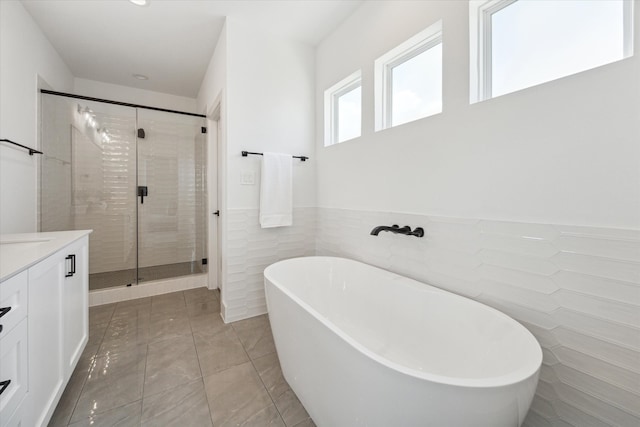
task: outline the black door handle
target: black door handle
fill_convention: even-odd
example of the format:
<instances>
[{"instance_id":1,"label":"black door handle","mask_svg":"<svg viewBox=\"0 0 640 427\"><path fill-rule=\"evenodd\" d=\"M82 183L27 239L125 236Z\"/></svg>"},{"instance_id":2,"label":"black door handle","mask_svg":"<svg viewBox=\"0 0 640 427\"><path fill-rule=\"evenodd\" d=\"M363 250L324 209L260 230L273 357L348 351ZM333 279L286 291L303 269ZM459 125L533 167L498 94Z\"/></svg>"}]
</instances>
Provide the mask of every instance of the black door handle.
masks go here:
<instances>
[{"instance_id":1,"label":"black door handle","mask_svg":"<svg viewBox=\"0 0 640 427\"><path fill-rule=\"evenodd\" d=\"M2 394L9 385L11 382L11 380L0 381L0 395Z\"/></svg>"},{"instance_id":2,"label":"black door handle","mask_svg":"<svg viewBox=\"0 0 640 427\"><path fill-rule=\"evenodd\" d=\"M146 186L138 186L138 195L141 199L141 204L145 203L144 202L144 197L147 196L148 196L148 187Z\"/></svg>"},{"instance_id":3,"label":"black door handle","mask_svg":"<svg viewBox=\"0 0 640 427\"><path fill-rule=\"evenodd\" d=\"M214 215L219 217L220 216L220 212L219 210L215 210L217 211L213 212L213 216Z\"/></svg>"}]
</instances>

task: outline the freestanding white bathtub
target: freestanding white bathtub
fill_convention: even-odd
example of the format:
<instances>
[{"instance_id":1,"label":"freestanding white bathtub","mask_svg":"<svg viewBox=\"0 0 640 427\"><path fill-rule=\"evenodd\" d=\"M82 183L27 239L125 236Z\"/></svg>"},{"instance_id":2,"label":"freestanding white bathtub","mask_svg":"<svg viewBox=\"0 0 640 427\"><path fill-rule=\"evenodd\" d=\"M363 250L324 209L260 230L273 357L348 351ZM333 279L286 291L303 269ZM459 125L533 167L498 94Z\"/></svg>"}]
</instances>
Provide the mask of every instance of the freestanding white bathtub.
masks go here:
<instances>
[{"instance_id":1,"label":"freestanding white bathtub","mask_svg":"<svg viewBox=\"0 0 640 427\"><path fill-rule=\"evenodd\" d=\"M527 413L536 388L543 355L538 342L523 326L501 312L471 300L360 262L333 257L308 257L282 261L269 266L264 272L267 304L277 351L285 378L319 427L390 426L486 427L519 426Z\"/></svg>"}]
</instances>

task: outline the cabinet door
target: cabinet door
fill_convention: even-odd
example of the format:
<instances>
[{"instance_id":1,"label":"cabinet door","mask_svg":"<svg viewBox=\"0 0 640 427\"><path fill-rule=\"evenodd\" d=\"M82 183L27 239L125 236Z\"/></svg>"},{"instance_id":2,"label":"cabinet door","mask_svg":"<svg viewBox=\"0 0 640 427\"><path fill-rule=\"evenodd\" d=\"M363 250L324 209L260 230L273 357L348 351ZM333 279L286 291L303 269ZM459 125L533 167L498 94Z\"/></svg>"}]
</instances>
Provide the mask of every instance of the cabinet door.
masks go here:
<instances>
[{"instance_id":1,"label":"cabinet door","mask_svg":"<svg viewBox=\"0 0 640 427\"><path fill-rule=\"evenodd\" d=\"M63 284L62 304L63 322L63 355L65 374L65 380L70 377L81 355L88 340L88 240L86 237L71 245L63 250L66 264L65 276Z\"/></svg>"},{"instance_id":2,"label":"cabinet door","mask_svg":"<svg viewBox=\"0 0 640 427\"><path fill-rule=\"evenodd\" d=\"M28 385L27 348L27 320L24 319L6 335L0 339L0 426L4 427L23 400L27 392Z\"/></svg>"},{"instance_id":3,"label":"cabinet door","mask_svg":"<svg viewBox=\"0 0 640 427\"><path fill-rule=\"evenodd\" d=\"M65 385L62 340L62 300L65 271L65 260L62 252L58 252L33 267L29 269L29 311L28 315L29 371L29 394L31 410L28 414L29 418L27 425L39 427L47 424L51 416Z\"/></svg>"}]
</instances>

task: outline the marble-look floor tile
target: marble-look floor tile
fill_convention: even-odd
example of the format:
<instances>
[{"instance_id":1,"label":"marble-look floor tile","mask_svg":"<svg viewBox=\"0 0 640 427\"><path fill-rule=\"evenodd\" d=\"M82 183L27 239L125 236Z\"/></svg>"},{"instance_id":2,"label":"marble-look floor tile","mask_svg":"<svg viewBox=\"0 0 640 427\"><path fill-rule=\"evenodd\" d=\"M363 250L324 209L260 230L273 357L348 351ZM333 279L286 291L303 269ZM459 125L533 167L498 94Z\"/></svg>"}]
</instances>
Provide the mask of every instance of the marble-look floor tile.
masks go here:
<instances>
[{"instance_id":1,"label":"marble-look floor tile","mask_svg":"<svg viewBox=\"0 0 640 427\"><path fill-rule=\"evenodd\" d=\"M71 424L70 427L140 427L142 401L140 400L135 402L119 407L100 413L92 415L78 422Z\"/></svg>"},{"instance_id":2,"label":"marble-look floor tile","mask_svg":"<svg viewBox=\"0 0 640 427\"><path fill-rule=\"evenodd\" d=\"M316 426L312 419L310 418L307 419L295 425L294 427L316 427Z\"/></svg>"},{"instance_id":3,"label":"marble-look floor tile","mask_svg":"<svg viewBox=\"0 0 640 427\"><path fill-rule=\"evenodd\" d=\"M218 290L210 290L205 287L201 287L199 288L191 289L183 291L184 297L187 304L212 301L219 301L218 294Z\"/></svg>"},{"instance_id":4,"label":"marble-look floor tile","mask_svg":"<svg viewBox=\"0 0 640 427\"><path fill-rule=\"evenodd\" d=\"M248 354L251 359L257 358L275 352L276 350L270 325L267 314L232 323L232 325Z\"/></svg>"},{"instance_id":5,"label":"marble-look floor tile","mask_svg":"<svg viewBox=\"0 0 640 427\"><path fill-rule=\"evenodd\" d=\"M150 322L149 318L143 317L133 317L129 318L121 318L112 320L109 325L105 333L102 343L97 355L102 355L123 352L141 345L146 345L150 338L149 328Z\"/></svg>"},{"instance_id":6,"label":"marble-look floor tile","mask_svg":"<svg viewBox=\"0 0 640 427\"><path fill-rule=\"evenodd\" d=\"M276 405L271 404L248 419L240 425L244 427L285 427L285 424L282 419L275 406Z\"/></svg>"},{"instance_id":7,"label":"marble-look floor tile","mask_svg":"<svg viewBox=\"0 0 640 427\"><path fill-rule=\"evenodd\" d=\"M275 404L280 414L286 425L286 426L291 427L309 418L309 415L293 391L290 389L274 399Z\"/></svg>"},{"instance_id":8,"label":"marble-look floor tile","mask_svg":"<svg viewBox=\"0 0 640 427\"><path fill-rule=\"evenodd\" d=\"M149 336L149 341L150 343L181 336L191 336L192 333L188 316L186 314L183 310L182 312L162 313L153 313L150 319Z\"/></svg>"},{"instance_id":9,"label":"marble-look floor tile","mask_svg":"<svg viewBox=\"0 0 640 427\"><path fill-rule=\"evenodd\" d=\"M148 344L148 350L147 365L144 386L144 393L146 397L190 382L201 377L201 374L196 351L192 336L180 336Z\"/></svg>"},{"instance_id":10,"label":"marble-look floor tile","mask_svg":"<svg viewBox=\"0 0 640 427\"><path fill-rule=\"evenodd\" d=\"M289 390L290 388L283 376L277 353L271 353L271 354L254 359L253 363L260 377L272 398L276 398Z\"/></svg>"},{"instance_id":11,"label":"marble-look floor tile","mask_svg":"<svg viewBox=\"0 0 640 427\"><path fill-rule=\"evenodd\" d=\"M170 313L182 311L186 310L186 305L183 293L181 292L175 292L173 293L160 295L151 297L151 313Z\"/></svg>"},{"instance_id":12,"label":"marble-look floor tile","mask_svg":"<svg viewBox=\"0 0 640 427\"><path fill-rule=\"evenodd\" d=\"M151 297L145 298L121 302L118 303L113 313L112 320L123 318L140 317L148 317L151 312Z\"/></svg>"},{"instance_id":13,"label":"marble-look floor tile","mask_svg":"<svg viewBox=\"0 0 640 427\"><path fill-rule=\"evenodd\" d=\"M89 331L88 330L89 336L87 346L91 346L98 345L102 342L104 335L108 327L109 323L104 323L90 326Z\"/></svg>"},{"instance_id":14,"label":"marble-look floor tile","mask_svg":"<svg viewBox=\"0 0 640 427\"><path fill-rule=\"evenodd\" d=\"M108 304L104 305L96 306L89 308L89 327L106 323L110 321L116 306L116 304Z\"/></svg>"},{"instance_id":15,"label":"marble-look floor tile","mask_svg":"<svg viewBox=\"0 0 640 427\"><path fill-rule=\"evenodd\" d=\"M220 313L220 305L219 301L215 300L200 302L196 302L187 304L187 312L190 317L194 317L212 314Z\"/></svg>"},{"instance_id":16,"label":"marble-look floor tile","mask_svg":"<svg viewBox=\"0 0 640 427\"><path fill-rule=\"evenodd\" d=\"M232 329L231 325L225 324L221 317L219 313L214 313L216 314L211 314L194 317L191 317L190 320L191 328L193 333L200 332L210 332L212 333L221 329Z\"/></svg>"},{"instance_id":17,"label":"marble-look floor tile","mask_svg":"<svg viewBox=\"0 0 640 427\"><path fill-rule=\"evenodd\" d=\"M290 388L283 376L277 355L277 353L273 353L253 360L254 365L285 423L289 427L293 426L309 417L304 407Z\"/></svg>"},{"instance_id":18,"label":"marble-look floor tile","mask_svg":"<svg viewBox=\"0 0 640 427\"><path fill-rule=\"evenodd\" d=\"M147 305L150 306L151 304L152 297L144 297L140 298L132 299L129 300L121 301L117 303L116 309L128 307L143 306Z\"/></svg>"},{"instance_id":19,"label":"marble-look floor tile","mask_svg":"<svg viewBox=\"0 0 640 427\"><path fill-rule=\"evenodd\" d=\"M204 378L206 392L213 421L215 426L228 426L247 425L246 423L260 412L273 405L271 400L252 364L247 362Z\"/></svg>"},{"instance_id":20,"label":"marble-look floor tile","mask_svg":"<svg viewBox=\"0 0 640 427\"><path fill-rule=\"evenodd\" d=\"M201 370L204 377L226 369L232 366L238 365L250 361L241 343L232 328L227 327L214 330L203 330L193 334Z\"/></svg>"},{"instance_id":21,"label":"marble-look floor tile","mask_svg":"<svg viewBox=\"0 0 640 427\"><path fill-rule=\"evenodd\" d=\"M160 393L144 397L141 422L143 426L196 426L201 427L212 426L212 422L207 399L204 387L203 380L200 378L185 385L176 387Z\"/></svg>"},{"instance_id":22,"label":"marble-look floor tile","mask_svg":"<svg viewBox=\"0 0 640 427\"><path fill-rule=\"evenodd\" d=\"M55 410L49 423L49 427L66 427L69 423L77 402L79 398L88 374L85 367L85 369L78 367L72 374Z\"/></svg>"},{"instance_id":23,"label":"marble-look floor tile","mask_svg":"<svg viewBox=\"0 0 640 427\"><path fill-rule=\"evenodd\" d=\"M71 422L77 422L106 411L140 400L142 396L144 381L146 358L146 347L138 347L126 352L98 357L92 361L86 380L75 409L71 418Z\"/></svg>"}]
</instances>

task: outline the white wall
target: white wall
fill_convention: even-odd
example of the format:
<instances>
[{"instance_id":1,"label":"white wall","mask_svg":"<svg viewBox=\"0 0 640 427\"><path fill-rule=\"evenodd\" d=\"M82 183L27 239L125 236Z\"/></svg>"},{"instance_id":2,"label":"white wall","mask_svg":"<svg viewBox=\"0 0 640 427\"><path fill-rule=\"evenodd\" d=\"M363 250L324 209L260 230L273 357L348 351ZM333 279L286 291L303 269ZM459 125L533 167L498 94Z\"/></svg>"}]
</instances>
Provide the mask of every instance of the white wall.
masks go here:
<instances>
[{"instance_id":1,"label":"white wall","mask_svg":"<svg viewBox=\"0 0 640 427\"><path fill-rule=\"evenodd\" d=\"M357 259L486 303L512 316L530 330L540 342L544 356L536 395L524 425L532 427L600 425L637 425L639 387L637 362L640 332L640 164L640 59L634 57L484 102L469 105L469 58L468 1L399 2L364 2L364 4L318 47L316 59L316 142L318 165L317 254ZM441 18L443 22L443 114L374 133L373 63L376 58ZM361 67L363 84L363 130L361 138L325 148L323 144L323 91ZM385 233L375 237L368 231L378 224L422 226L426 231L423 239ZM640 27L640 5L635 1L635 28Z\"/></svg>"},{"instance_id":2,"label":"white wall","mask_svg":"<svg viewBox=\"0 0 640 427\"><path fill-rule=\"evenodd\" d=\"M241 150L258 152L271 151L311 156L311 162L294 161L294 207L314 206L316 201L315 182L314 133L314 49L306 44L272 35L244 23L227 20L228 65L227 84L228 117L227 150L228 173L227 177L228 199L229 208L257 208L259 204L259 186L261 158L256 156L242 157ZM241 172L251 172L255 174L255 185L240 185Z\"/></svg>"},{"instance_id":3,"label":"white wall","mask_svg":"<svg viewBox=\"0 0 640 427\"><path fill-rule=\"evenodd\" d=\"M54 90L70 92L73 87L73 76L66 65L35 23L19 1L0 1L0 136L34 148L38 145L38 75ZM0 143L0 233L33 232L37 227L37 173L38 155L30 156L22 149L15 149L4 143Z\"/></svg>"},{"instance_id":4,"label":"white wall","mask_svg":"<svg viewBox=\"0 0 640 427\"><path fill-rule=\"evenodd\" d=\"M479 218L619 227L640 227L640 125L640 62L638 56L484 102L469 106L469 30L468 3L446 1L394 2L366 2L318 47L316 73L316 131L319 206ZM395 128L374 133L373 86L373 62L378 57L441 18L444 29L443 113ZM323 147L323 90L358 69L362 69L363 91L363 129L361 138L327 148ZM636 7L635 20L637 29L640 8Z\"/></svg>"},{"instance_id":5,"label":"white wall","mask_svg":"<svg viewBox=\"0 0 640 427\"><path fill-rule=\"evenodd\" d=\"M141 105L188 112L197 113L196 106L196 99L130 87L91 80L79 78L74 78L74 94L99 98Z\"/></svg>"},{"instance_id":6,"label":"white wall","mask_svg":"<svg viewBox=\"0 0 640 427\"><path fill-rule=\"evenodd\" d=\"M222 288L223 315L226 321L237 320L266 312L262 278L263 268L279 259L310 254L314 252L314 237L315 210L305 207L314 207L316 202L314 143L314 47L274 35L228 17L199 93L197 109L210 111L216 101L221 101L221 162L223 182L220 198L219 236L222 240ZM258 226L258 217L261 157L257 156L241 157L242 150L261 152L272 151L311 156L311 160L306 162L294 161L294 226L265 230ZM253 175L254 185L240 185L242 174Z\"/></svg>"},{"instance_id":7,"label":"white wall","mask_svg":"<svg viewBox=\"0 0 640 427\"><path fill-rule=\"evenodd\" d=\"M227 32L225 23L221 32L213 54L202 82L197 99L197 110L203 113L215 106L213 104L217 100L226 84L227 72Z\"/></svg>"}]
</instances>

